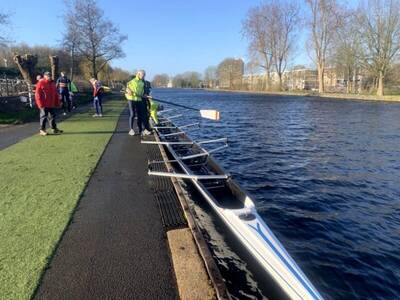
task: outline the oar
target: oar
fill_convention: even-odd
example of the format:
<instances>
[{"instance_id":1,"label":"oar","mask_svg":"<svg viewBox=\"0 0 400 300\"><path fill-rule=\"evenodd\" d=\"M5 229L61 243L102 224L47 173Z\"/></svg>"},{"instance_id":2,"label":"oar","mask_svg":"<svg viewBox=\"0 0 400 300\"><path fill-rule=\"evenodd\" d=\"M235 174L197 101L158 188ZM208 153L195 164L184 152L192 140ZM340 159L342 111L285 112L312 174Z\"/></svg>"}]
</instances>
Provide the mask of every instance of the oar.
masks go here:
<instances>
[{"instance_id":1,"label":"oar","mask_svg":"<svg viewBox=\"0 0 400 300\"><path fill-rule=\"evenodd\" d=\"M179 107L200 112L201 117L204 118L214 120L220 120L220 112L216 110L211 110L199 109L191 107L184 105L178 104L171 102L154 98L153 97L149 97L149 98L154 100L155 101L168 104Z\"/></svg>"}]
</instances>

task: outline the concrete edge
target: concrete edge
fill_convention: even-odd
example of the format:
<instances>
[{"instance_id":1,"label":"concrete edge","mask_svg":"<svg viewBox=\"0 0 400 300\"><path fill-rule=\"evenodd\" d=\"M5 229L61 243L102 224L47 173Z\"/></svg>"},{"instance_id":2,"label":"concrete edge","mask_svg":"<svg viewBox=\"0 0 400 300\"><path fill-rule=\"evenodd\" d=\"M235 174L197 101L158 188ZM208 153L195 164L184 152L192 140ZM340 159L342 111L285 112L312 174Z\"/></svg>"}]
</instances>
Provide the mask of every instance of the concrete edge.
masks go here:
<instances>
[{"instance_id":1,"label":"concrete edge","mask_svg":"<svg viewBox=\"0 0 400 300\"><path fill-rule=\"evenodd\" d=\"M205 270L203 262L199 254L191 232L189 228L184 228L180 229L175 229L167 232L167 237L171 255L172 262L178 287L179 297L183 300L190 300L197 299L201 300L206 299L216 299L215 291Z\"/></svg>"}]
</instances>

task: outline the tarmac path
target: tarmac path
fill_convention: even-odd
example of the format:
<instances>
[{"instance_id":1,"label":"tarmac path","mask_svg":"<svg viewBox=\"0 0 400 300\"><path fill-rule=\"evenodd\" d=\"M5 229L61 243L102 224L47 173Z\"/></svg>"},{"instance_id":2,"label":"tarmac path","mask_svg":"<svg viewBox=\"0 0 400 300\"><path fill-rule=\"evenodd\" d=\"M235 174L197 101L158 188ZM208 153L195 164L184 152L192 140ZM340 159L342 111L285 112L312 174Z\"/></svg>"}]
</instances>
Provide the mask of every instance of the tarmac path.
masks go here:
<instances>
[{"instance_id":1,"label":"tarmac path","mask_svg":"<svg viewBox=\"0 0 400 300\"><path fill-rule=\"evenodd\" d=\"M168 250L166 232L162 225L160 214L150 187L147 172L147 159L145 147L140 142L140 137L136 136L132 137L127 134L127 117L125 111L121 116L114 134L93 174L74 214L72 221L66 231L35 295L35 299L178 299L178 293Z\"/></svg>"}]
</instances>

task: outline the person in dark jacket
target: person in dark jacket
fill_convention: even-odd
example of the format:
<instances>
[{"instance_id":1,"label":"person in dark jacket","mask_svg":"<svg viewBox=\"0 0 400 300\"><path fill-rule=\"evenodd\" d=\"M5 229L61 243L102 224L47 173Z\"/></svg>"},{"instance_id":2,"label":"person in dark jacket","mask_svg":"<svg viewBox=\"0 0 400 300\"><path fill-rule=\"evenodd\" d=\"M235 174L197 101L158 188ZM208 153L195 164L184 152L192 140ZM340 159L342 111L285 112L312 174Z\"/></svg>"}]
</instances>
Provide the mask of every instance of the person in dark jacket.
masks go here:
<instances>
[{"instance_id":1,"label":"person in dark jacket","mask_svg":"<svg viewBox=\"0 0 400 300\"><path fill-rule=\"evenodd\" d=\"M143 78L144 82L144 91L142 99L143 106L142 108L143 112L143 116L142 123L145 130L143 131L143 135L146 135L151 134L152 129L150 127L149 121L150 113L149 115L150 109L150 103L149 99L151 91L151 83Z\"/></svg>"},{"instance_id":2,"label":"person in dark jacket","mask_svg":"<svg viewBox=\"0 0 400 300\"><path fill-rule=\"evenodd\" d=\"M55 109L61 106L59 96L57 90L56 84L52 81L50 72L44 72L44 78L38 81L36 86L35 93L35 100L36 104L40 111L40 129L39 134L45 137L48 133L46 131L46 126L47 120L50 124L50 126L54 134L59 134L64 131L58 129L56 123L56 116Z\"/></svg>"},{"instance_id":3,"label":"person in dark jacket","mask_svg":"<svg viewBox=\"0 0 400 300\"><path fill-rule=\"evenodd\" d=\"M67 111L71 113L71 103L69 95L69 89L70 81L67 77L64 72L61 72L61 76L57 79L56 85L61 98L63 108L64 112L63 114L66 115Z\"/></svg>"}]
</instances>

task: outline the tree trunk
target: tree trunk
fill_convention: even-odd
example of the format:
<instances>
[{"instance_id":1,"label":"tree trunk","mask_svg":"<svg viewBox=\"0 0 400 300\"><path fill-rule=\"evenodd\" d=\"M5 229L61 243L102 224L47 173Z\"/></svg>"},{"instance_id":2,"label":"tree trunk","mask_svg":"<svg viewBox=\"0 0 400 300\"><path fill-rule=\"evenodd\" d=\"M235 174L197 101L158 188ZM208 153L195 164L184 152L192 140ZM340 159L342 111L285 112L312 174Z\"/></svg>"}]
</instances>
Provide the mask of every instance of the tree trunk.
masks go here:
<instances>
[{"instance_id":1,"label":"tree trunk","mask_svg":"<svg viewBox=\"0 0 400 300\"><path fill-rule=\"evenodd\" d=\"M318 63L317 65L318 77L318 89L319 93L324 93L324 65L322 63Z\"/></svg>"},{"instance_id":2,"label":"tree trunk","mask_svg":"<svg viewBox=\"0 0 400 300\"><path fill-rule=\"evenodd\" d=\"M17 65L22 75L24 80L30 85L34 84L36 81L34 74L35 67L37 63L38 59L36 55L34 55L26 54L23 58L19 55L15 55L13 59L14 61Z\"/></svg>"},{"instance_id":3,"label":"tree trunk","mask_svg":"<svg viewBox=\"0 0 400 300\"><path fill-rule=\"evenodd\" d=\"M347 80L346 88L346 92L348 95L351 91L351 86L350 77L350 73L348 73Z\"/></svg>"},{"instance_id":4,"label":"tree trunk","mask_svg":"<svg viewBox=\"0 0 400 300\"><path fill-rule=\"evenodd\" d=\"M74 75L74 49L72 46L71 50L70 59L70 79L72 82Z\"/></svg>"},{"instance_id":5,"label":"tree trunk","mask_svg":"<svg viewBox=\"0 0 400 300\"><path fill-rule=\"evenodd\" d=\"M96 61L95 57L92 61L92 74L93 78L98 79L97 76Z\"/></svg>"},{"instance_id":6,"label":"tree trunk","mask_svg":"<svg viewBox=\"0 0 400 300\"><path fill-rule=\"evenodd\" d=\"M270 90L270 75L268 70L266 73L266 75L265 90L268 91Z\"/></svg>"},{"instance_id":7,"label":"tree trunk","mask_svg":"<svg viewBox=\"0 0 400 300\"><path fill-rule=\"evenodd\" d=\"M53 81L56 81L59 75L59 60L58 56L49 56L51 68L52 78Z\"/></svg>"},{"instance_id":8,"label":"tree trunk","mask_svg":"<svg viewBox=\"0 0 400 300\"><path fill-rule=\"evenodd\" d=\"M352 85L353 83L351 81L351 69L352 68L348 67L347 81L346 88L347 94L351 93L352 91Z\"/></svg>"},{"instance_id":9,"label":"tree trunk","mask_svg":"<svg viewBox=\"0 0 400 300\"><path fill-rule=\"evenodd\" d=\"M279 81L279 91L283 91L282 84L282 73L278 73Z\"/></svg>"},{"instance_id":10,"label":"tree trunk","mask_svg":"<svg viewBox=\"0 0 400 300\"><path fill-rule=\"evenodd\" d=\"M383 96L384 94L384 76L382 71L379 72L378 85L377 92L377 96Z\"/></svg>"}]
</instances>

